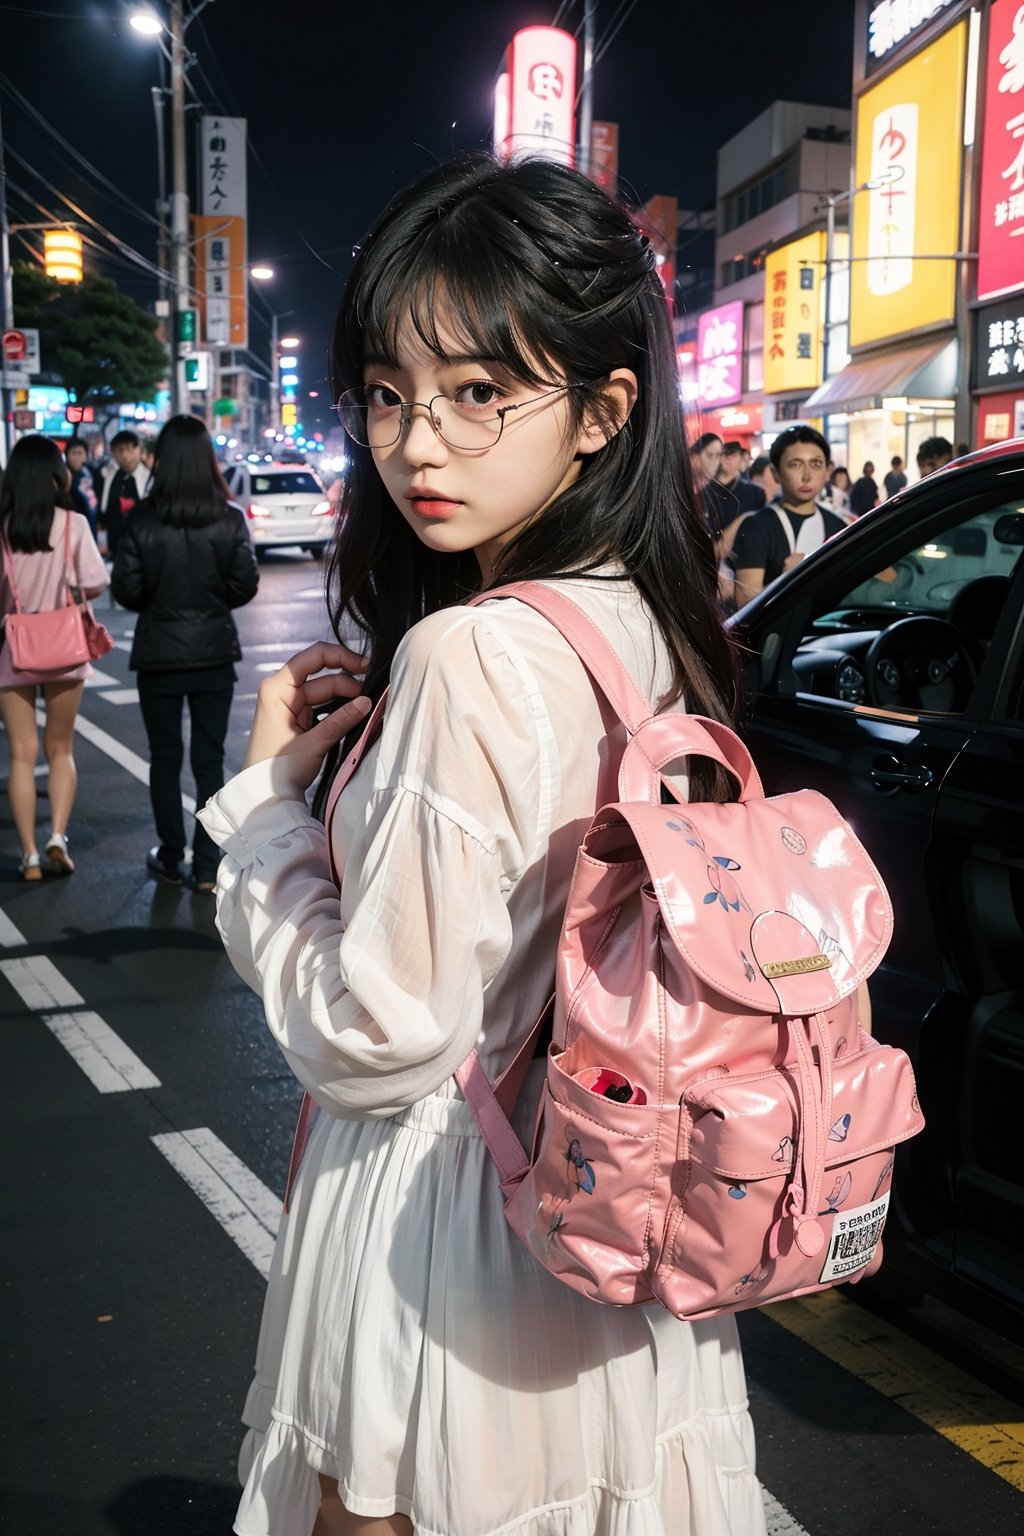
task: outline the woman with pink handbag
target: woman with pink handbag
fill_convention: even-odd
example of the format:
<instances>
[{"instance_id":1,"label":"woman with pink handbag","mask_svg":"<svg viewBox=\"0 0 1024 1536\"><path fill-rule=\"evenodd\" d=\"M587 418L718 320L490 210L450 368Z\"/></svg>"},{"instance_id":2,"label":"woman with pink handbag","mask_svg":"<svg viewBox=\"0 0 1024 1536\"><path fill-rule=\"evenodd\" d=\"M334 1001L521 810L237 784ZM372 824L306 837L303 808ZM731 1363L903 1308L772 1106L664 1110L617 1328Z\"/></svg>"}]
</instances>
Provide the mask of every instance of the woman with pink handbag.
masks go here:
<instances>
[{"instance_id":1,"label":"woman with pink handbag","mask_svg":"<svg viewBox=\"0 0 1024 1536\"><path fill-rule=\"evenodd\" d=\"M20 439L12 449L0 492L0 531L3 557L0 602L5 634L0 654L0 713L8 740L10 763L8 793L22 852L20 872L25 881L40 881L45 873L70 874L75 869L67 847L67 829L75 797L77 779L73 751L73 732L85 680L90 674L88 642L79 595L92 599L106 588L109 578L85 516L70 510L70 474L55 442L36 434ZM35 772L39 746L36 706L37 688L42 686L46 716L43 743L49 770L51 833L42 858L37 848Z\"/></svg>"}]
</instances>

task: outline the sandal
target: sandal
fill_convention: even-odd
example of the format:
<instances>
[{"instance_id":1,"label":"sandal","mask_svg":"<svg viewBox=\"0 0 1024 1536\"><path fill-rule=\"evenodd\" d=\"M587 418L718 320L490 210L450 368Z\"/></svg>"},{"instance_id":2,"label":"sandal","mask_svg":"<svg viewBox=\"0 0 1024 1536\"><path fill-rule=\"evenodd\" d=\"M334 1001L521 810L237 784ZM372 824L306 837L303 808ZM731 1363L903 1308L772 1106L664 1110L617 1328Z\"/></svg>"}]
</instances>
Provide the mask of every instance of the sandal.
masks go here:
<instances>
[{"instance_id":1,"label":"sandal","mask_svg":"<svg viewBox=\"0 0 1024 1536\"><path fill-rule=\"evenodd\" d=\"M20 873L23 880L30 882L42 881L43 873L40 856L38 851L23 855L20 865Z\"/></svg>"},{"instance_id":2,"label":"sandal","mask_svg":"<svg viewBox=\"0 0 1024 1536\"><path fill-rule=\"evenodd\" d=\"M46 845L45 854L55 873L59 874L68 875L74 872L75 866L68 852L66 835L53 833Z\"/></svg>"}]
</instances>

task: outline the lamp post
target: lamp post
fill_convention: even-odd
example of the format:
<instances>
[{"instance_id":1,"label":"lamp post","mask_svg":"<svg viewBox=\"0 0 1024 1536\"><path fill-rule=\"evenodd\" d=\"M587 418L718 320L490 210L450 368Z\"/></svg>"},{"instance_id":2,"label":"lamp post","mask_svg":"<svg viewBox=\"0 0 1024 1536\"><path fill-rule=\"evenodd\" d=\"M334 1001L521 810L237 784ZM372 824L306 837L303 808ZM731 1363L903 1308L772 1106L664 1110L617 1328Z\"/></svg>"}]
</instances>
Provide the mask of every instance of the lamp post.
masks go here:
<instances>
[{"instance_id":1,"label":"lamp post","mask_svg":"<svg viewBox=\"0 0 1024 1536\"><path fill-rule=\"evenodd\" d=\"M293 315L294 309L278 313L264 300L269 319L270 331L270 371L269 386L270 408L270 424L276 434L281 429L281 409L279 360L281 346L290 348L299 346L299 338L292 336L279 339L279 322ZM260 284L273 280L275 273L273 267L261 262L250 267L249 276Z\"/></svg>"},{"instance_id":2,"label":"lamp post","mask_svg":"<svg viewBox=\"0 0 1024 1536\"><path fill-rule=\"evenodd\" d=\"M835 208L842 203L851 203L854 197L863 191L873 191L902 179L904 171L902 166L894 166L880 176L840 192L821 194L816 211L820 212L824 208L826 212L826 234L824 300L824 318L822 342L822 383L827 382L829 375L829 358L832 324L832 290L835 236ZM823 434L828 437L828 414L824 413L822 419ZM849 273L849 256L846 267Z\"/></svg>"},{"instance_id":3,"label":"lamp post","mask_svg":"<svg viewBox=\"0 0 1024 1536\"><path fill-rule=\"evenodd\" d=\"M169 339L171 402L172 414L186 413L187 393L184 355L181 348L187 326L184 316L191 308L189 270L190 237L186 158L185 99L186 76L189 59L185 44L185 20L182 0L167 0L167 26L151 8L135 12L130 16L130 25L142 36L156 37L170 67L171 141L171 191L169 206L170 283L173 313ZM211 0L201 0L191 11L188 21L192 21ZM158 152L163 176L163 131L158 134ZM169 45L162 40L165 30L169 38Z\"/></svg>"}]
</instances>

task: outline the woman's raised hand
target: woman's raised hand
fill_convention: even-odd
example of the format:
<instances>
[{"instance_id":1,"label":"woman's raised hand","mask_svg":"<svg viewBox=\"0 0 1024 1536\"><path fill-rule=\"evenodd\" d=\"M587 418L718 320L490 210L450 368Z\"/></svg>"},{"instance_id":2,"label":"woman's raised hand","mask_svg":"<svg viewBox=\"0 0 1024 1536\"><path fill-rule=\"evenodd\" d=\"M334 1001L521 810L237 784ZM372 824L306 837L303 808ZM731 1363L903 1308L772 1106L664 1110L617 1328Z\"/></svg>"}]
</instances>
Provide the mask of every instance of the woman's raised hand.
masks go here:
<instances>
[{"instance_id":1,"label":"woman's raised hand","mask_svg":"<svg viewBox=\"0 0 1024 1536\"><path fill-rule=\"evenodd\" d=\"M297 788L304 792L314 781L329 750L369 712L370 700L360 695L366 660L339 643L318 642L295 655L277 672L261 682L244 767L272 758L287 759L289 775ZM314 724L317 709L337 699L350 700Z\"/></svg>"}]
</instances>

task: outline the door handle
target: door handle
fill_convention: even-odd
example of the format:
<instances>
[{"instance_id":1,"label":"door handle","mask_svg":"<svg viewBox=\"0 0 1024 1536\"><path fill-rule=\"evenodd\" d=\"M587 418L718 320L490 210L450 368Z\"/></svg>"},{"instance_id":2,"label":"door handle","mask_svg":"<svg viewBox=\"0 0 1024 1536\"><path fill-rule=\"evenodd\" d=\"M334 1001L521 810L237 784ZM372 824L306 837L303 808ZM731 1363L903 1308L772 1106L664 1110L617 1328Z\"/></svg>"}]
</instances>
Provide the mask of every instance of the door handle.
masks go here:
<instances>
[{"instance_id":1,"label":"door handle","mask_svg":"<svg viewBox=\"0 0 1024 1536\"><path fill-rule=\"evenodd\" d=\"M878 790L903 789L911 793L919 793L933 784L934 776L931 770L926 767L911 768L894 756L886 755L876 758L870 770L869 776L872 783Z\"/></svg>"}]
</instances>

